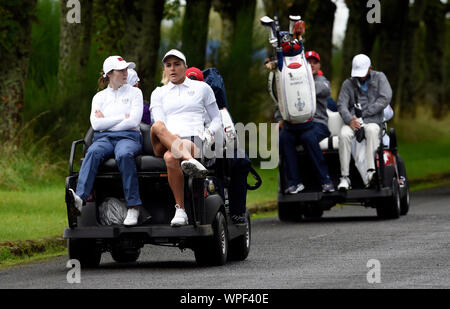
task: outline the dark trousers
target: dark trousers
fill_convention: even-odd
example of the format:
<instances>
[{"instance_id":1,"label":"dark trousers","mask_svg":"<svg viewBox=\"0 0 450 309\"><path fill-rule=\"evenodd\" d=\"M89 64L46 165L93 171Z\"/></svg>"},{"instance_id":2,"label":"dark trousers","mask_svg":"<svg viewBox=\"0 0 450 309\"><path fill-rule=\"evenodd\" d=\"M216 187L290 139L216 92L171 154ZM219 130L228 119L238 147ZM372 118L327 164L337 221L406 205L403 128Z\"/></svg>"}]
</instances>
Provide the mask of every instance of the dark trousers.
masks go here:
<instances>
[{"instance_id":1,"label":"dark trousers","mask_svg":"<svg viewBox=\"0 0 450 309\"><path fill-rule=\"evenodd\" d=\"M141 136L140 132L134 131L120 131L116 132L94 132L93 143L89 148L83 161L80 171L78 179L76 194L86 201L90 195L99 166L108 159L114 156L122 177L123 187L125 199L128 207L138 206L142 204L139 193L139 188L135 160L135 156L139 154L142 149Z\"/></svg>"},{"instance_id":2,"label":"dark trousers","mask_svg":"<svg viewBox=\"0 0 450 309\"><path fill-rule=\"evenodd\" d=\"M300 125L286 123L280 133L279 144L280 152L284 161L284 165L288 180L288 186L295 186L302 182L300 175L299 169L298 154L296 148L297 145L301 144L310 157L319 174L321 183L324 184L331 182L329 175L328 168L323 154L319 144L323 139L330 136L330 133L328 127L320 123L312 122L312 124L307 127Z\"/></svg>"},{"instance_id":3,"label":"dark trousers","mask_svg":"<svg viewBox=\"0 0 450 309\"><path fill-rule=\"evenodd\" d=\"M250 171L251 162L247 155L240 150L236 150L235 157L236 158L230 159L231 163L231 181L229 189L229 193L230 211L231 215L240 215L245 214L246 210L247 183L247 177ZM241 152L239 156L246 156L243 158L239 158L236 152Z\"/></svg>"}]
</instances>

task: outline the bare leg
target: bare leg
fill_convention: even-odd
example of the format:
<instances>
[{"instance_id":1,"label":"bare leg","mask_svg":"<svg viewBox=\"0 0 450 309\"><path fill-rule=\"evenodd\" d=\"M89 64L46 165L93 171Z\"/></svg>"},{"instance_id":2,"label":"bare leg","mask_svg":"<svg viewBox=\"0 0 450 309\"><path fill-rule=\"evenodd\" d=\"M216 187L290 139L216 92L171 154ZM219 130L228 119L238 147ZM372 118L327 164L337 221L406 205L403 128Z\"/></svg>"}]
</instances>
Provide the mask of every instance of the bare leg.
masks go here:
<instances>
[{"instance_id":1,"label":"bare leg","mask_svg":"<svg viewBox=\"0 0 450 309\"><path fill-rule=\"evenodd\" d=\"M193 158L190 150L185 147L186 144L177 136L169 132L163 122L158 121L153 124L151 131L151 139L153 148L156 156L161 157L164 155L165 151L170 150L175 157L182 160L189 160Z\"/></svg>"},{"instance_id":2,"label":"bare leg","mask_svg":"<svg viewBox=\"0 0 450 309\"><path fill-rule=\"evenodd\" d=\"M173 193L176 203L184 210L184 175L180 166L180 159L175 158L170 151L166 151L164 155L164 160L166 164L168 173L168 179L169 185Z\"/></svg>"}]
</instances>

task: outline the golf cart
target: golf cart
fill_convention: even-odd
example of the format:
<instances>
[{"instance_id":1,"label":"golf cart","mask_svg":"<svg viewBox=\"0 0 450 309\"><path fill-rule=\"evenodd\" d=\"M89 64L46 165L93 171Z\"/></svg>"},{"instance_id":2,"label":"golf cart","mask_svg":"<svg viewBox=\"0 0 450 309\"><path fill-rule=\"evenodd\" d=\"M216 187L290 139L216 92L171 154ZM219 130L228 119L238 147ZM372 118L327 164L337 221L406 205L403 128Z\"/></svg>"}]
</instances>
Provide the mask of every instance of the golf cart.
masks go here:
<instances>
[{"instance_id":1,"label":"golf cart","mask_svg":"<svg viewBox=\"0 0 450 309\"><path fill-rule=\"evenodd\" d=\"M166 166L162 158L155 157L150 138L150 126L142 123L140 128L143 139L143 148L142 155L136 157L137 172L142 203L138 225L126 228L123 224L103 225L100 220L99 207L109 198L123 199L123 193L121 176L114 159L109 159L99 167L90 199L83 208L81 216L72 215L68 207L68 228L65 229L64 236L68 241L69 259L78 259L83 267L95 267L99 265L102 253L109 251L116 262L135 262L139 257L141 248L146 244L178 247L182 250L188 248L194 250L196 262L200 265L223 265L228 260L245 260L249 254L251 237L251 224L248 212L246 213L247 223L234 224L230 217L229 202L227 191L230 185L230 160L217 158L212 166L208 166L209 173L206 178L185 177L185 206L190 225L178 227L170 227L170 221L174 215L174 198L168 183ZM92 143L93 131L91 127L84 139L72 142L69 166L69 175L66 179L66 204L68 197L68 189L76 189L78 173L74 171L75 154L79 145L83 145L83 155ZM249 189L256 189L259 184Z\"/></svg>"},{"instance_id":2,"label":"golf cart","mask_svg":"<svg viewBox=\"0 0 450 309\"><path fill-rule=\"evenodd\" d=\"M350 178L352 182L352 189L344 192L338 191L330 193L323 193L313 163L301 146L297 147L301 176L306 189L300 193L295 195L284 194L287 187L287 180L285 172L284 160L280 156L278 204L279 218L283 221L299 221L304 218L320 218L325 210L329 210L337 204L353 204L367 207L376 208L378 217L385 219L396 219L409 212L409 185L404 162L398 153L396 135L393 128L387 133L387 125L385 124L384 132L390 137L389 145L384 145L382 141L374 157L376 169L373 184L370 188L367 188L356 166L352 155L350 166ZM338 138L340 130L344 123L338 112L327 110L329 118L328 124L331 136L321 141L320 145L328 165L330 176L334 184L338 184L340 175L339 145Z\"/></svg>"}]
</instances>

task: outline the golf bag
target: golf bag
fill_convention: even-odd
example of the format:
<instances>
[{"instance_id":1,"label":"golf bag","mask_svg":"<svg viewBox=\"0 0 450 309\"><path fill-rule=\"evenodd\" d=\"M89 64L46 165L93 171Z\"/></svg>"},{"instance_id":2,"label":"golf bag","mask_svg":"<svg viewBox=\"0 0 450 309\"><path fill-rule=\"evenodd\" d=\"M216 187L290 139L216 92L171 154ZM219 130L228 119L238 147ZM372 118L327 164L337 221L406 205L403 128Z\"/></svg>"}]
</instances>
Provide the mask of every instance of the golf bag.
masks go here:
<instances>
[{"instance_id":1,"label":"golf bag","mask_svg":"<svg viewBox=\"0 0 450 309\"><path fill-rule=\"evenodd\" d=\"M306 59L301 35L304 33L304 22L300 20L300 16L290 16L291 26L289 32L280 32L277 15L273 20L266 16L260 19L262 25L269 29L270 37L269 41L276 50L277 60L276 69L270 72L269 79L269 93L279 108L281 115L284 120L294 124L306 123L312 121L314 115L316 110L316 100L315 85L310 64ZM273 84L273 80L275 80L276 95L274 92Z\"/></svg>"}]
</instances>

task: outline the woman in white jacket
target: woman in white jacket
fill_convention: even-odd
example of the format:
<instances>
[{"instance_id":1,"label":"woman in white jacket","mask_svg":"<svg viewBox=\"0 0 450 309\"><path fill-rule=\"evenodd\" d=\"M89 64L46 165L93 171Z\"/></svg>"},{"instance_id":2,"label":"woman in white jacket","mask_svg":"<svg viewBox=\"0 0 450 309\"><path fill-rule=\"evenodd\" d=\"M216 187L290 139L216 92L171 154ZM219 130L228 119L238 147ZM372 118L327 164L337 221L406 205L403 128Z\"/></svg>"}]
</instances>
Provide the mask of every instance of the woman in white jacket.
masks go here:
<instances>
[{"instance_id":1,"label":"woman in white jacket","mask_svg":"<svg viewBox=\"0 0 450 309\"><path fill-rule=\"evenodd\" d=\"M170 81L165 85L157 88L152 92L150 109L155 121L151 130L151 139L155 155L159 157L163 157L167 167L169 184L174 195L176 203L175 216L171 222L172 226L188 225L188 218L184 208L184 173L196 177L206 176L207 171L203 165L193 157L199 157L202 147L202 141L212 141L214 133L222 126L220 115L213 91L210 86L203 82L191 80L185 77L186 66L186 57L178 50L171 50L163 57L164 73ZM209 127L205 130L205 111L209 115L211 122Z\"/></svg>"},{"instance_id":2,"label":"woman in white jacket","mask_svg":"<svg viewBox=\"0 0 450 309\"><path fill-rule=\"evenodd\" d=\"M71 189L66 193L69 208L74 215L80 215L84 205L91 193L99 165L111 157L115 158L122 177L124 196L129 210L123 225L136 225L138 221L139 207L142 203L140 198L137 174L135 162L135 156L142 151L141 135L139 130L143 109L143 96L141 90L127 84L127 69L136 67L134 63L127 63L121 56L110 56L104 62L102 79L108 83L107 88L97 93L93 98L90 119L91 125L94 130L93 143L89 148L83 161L79 174L76 192Z\"/></svg>"}]
</instances>

